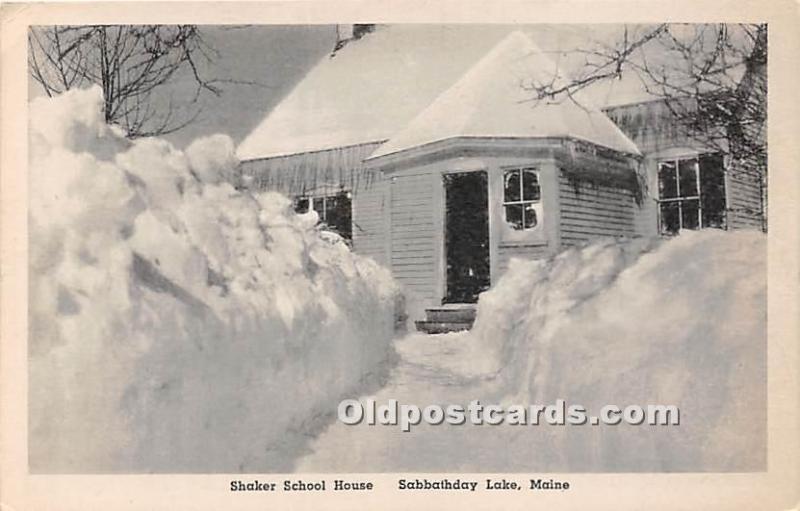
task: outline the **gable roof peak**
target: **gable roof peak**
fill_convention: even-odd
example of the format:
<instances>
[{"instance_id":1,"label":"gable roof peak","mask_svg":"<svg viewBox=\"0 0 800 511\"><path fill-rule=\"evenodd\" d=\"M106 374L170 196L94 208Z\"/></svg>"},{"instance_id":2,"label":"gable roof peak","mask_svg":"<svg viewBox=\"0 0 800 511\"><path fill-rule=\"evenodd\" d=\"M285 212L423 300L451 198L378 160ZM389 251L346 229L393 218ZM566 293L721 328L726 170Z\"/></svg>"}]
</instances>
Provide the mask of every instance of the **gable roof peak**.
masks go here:
<instances>
[{"instance_id":1,"label":"gable roof peak","mask_svg":"<svg viewBox=\"0 0 800 511\"><path fill-rule=\"evenodd\" d=\"M555 138L561 137L582 139L620 152L640 154L635 145L608 117L579 92L557 100L535 100L535 86L547 83L567 83L558 66L526 35L519 31L513 31L499 42L450 87L438 96L433 102L373 153L371 159L407 150L422 145L457 137Z\"/></svg>"}]
</instances>

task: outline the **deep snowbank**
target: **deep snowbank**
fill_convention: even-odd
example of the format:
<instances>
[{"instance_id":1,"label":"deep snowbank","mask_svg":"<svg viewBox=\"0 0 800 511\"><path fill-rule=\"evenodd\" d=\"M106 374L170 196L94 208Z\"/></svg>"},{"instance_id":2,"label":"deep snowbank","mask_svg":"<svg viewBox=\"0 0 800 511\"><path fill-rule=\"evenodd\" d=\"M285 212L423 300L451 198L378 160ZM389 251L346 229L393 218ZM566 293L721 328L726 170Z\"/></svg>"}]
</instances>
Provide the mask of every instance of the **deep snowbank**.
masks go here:
<instances>
[{"instance_id":1,"label":"deep snowbank","mask_svg":"<svg viewBox=\"0 0 800 511\"><path fill-rule=\"evenodd\" d=\"M555 428L552 438L560 440L551 455L556 466L609 470L749 470L763 468L766 451L766 236L759 232L707 231L685 233L670 241L601 242L582 249L570 249L549 262L517 261L496 288L481 297L475 328L466 341L480 347L486 361L483 371L496 372L494 396L505 402L549 404L560 398L596 411L606 404L674 404L681 409L681 426L656 428L641 426Z\"/></svg>"},{"instance_id":2,"label":"deep snowbank","mask_svg":"<svg viewBox=\"0 0 800 511\"><path fill-rule=\"evenodd\" d=\"M680 426L503 425L417 425L407 434L395 426L364 427L335 424L311 444L315 452L301 460L301 471L483 472L703 472L764 470L766 459L766 237L762 233L706 231L685 233L673 240L608 241L564 252L550 261L515 261L496 287L480 297L476 325L470 332L437 336L411 335L396 344L402 360L389 383L372 398L379 404L393 399L406 404L467 404L476 399L485 404L552 405L559 399L585 406L590 414L597 414L603 405L676 405L680 410Z\"/></svg>"},{"instance_id":3,"label":"deep snowbank","mask_svg":"<svg viewBox=\"0 0 800 511\"><path fill-rule=\"evenodd\" d=\"M396 287L389 274L367 259L352 254L336 235L315 230L316 214L293 215L287 198L270 192L256 197L236 192L223 178L237 165L230 139L218 135L193 143L184 154L158 138L129 141L101 121L101 92L96 88L33 101L30 107L30 462L34 472L289 470L304 441L303 435L317 427L343 396L352 395L382 376L391 351L392 310Z\"/></svg>"}]
</instances>

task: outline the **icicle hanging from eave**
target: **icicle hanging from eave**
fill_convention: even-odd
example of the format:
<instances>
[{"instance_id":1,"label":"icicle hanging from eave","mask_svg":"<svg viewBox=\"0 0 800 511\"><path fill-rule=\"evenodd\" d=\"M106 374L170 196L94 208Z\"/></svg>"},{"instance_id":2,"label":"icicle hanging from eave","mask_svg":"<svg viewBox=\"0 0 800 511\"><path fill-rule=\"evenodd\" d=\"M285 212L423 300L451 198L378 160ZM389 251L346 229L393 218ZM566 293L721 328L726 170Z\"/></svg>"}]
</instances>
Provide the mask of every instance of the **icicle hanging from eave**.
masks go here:
<instances>
[{"instance_id":1,"label":"icicle hanging from eave","mask_svg":"<svg viewBox=\"0 0 800 511\"><path fill-rule=\"evenodd\" d=\"M621 130L632 139L637 146L644 152L650 152L685 140L689 138L682 130L669 106L664 99L654 99L649 101L607 108L604 111ZM675 102L682 108L691 108L686 102Z\"/></svg>"},{"instance_id":2,"label":"icicle hanging from eave","mask_svg":"<svg viewBox=\"0 0 800 511\"><path fill-rule=\"evenodd\" d=\"M630 191L637 204L642 204L646 190L646 181L641 157L626 154L585 141L571 139L562 141L563 147L555 153L560 171L577 190L580 184L587 184L594 187L608 187L624 189Z\"/></svg>"},{"instance_id":3,"label":"icicle hanging from eave","mask_svg":"<svg viewBox=\"0 0 800 511\"><path fill-rule=\"evenodd\" d=\"M363 161L383 142L379 141L318 151L243 161L240 165L241 182L244 187L259 191L272 190L292 196L301 195L309 191L324 187L338 190L345 189L356 195L360 187L369 187L374 180L375 171L365 168Z\"/></svg>"}]
</instances>

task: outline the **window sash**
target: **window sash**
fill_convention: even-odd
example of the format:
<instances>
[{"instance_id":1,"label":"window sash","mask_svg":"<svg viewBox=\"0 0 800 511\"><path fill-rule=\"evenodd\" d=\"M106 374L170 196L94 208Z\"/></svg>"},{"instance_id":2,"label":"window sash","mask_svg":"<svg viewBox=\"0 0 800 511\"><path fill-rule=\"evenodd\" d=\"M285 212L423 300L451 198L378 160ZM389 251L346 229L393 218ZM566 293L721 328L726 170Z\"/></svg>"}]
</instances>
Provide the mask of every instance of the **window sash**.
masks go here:
<instances>
[{"instance_id":1,"label":"window sash","mask_svg":"<svg viewBox=\"0 0 800 511\"><path fill-rule=\"evenodd\" d=\"M503 169L503 198L502 205L504 222L515 230L522 231L536 229L541 223L540 215L535 205L541 204L541 196L540 171L535 167L513 167ZM507 184L510 176L516 174L518 190L511 195L519 198L508 200L508 189ZM510 210L514 211L519 210L519 221L510 221L508 214ZM529 192L537 197L536 199L525 199L526 183ZM533 177L526 180L526 175L533 174ZM531 180L536 180L532 188Z\"/></svg>"},{"instance_id":2,"label":"window sash","mask_svg":"<svg viewBox=\"0 0 800 511\"><path fill-rule=\"evenodd\" d=\"M332 230L340 234L345 239L346 243L351 243L352 237L353 222L352 213L352 197L351 192L343 190L335 194L317 195L312 194L308 195L299 196L295 198L295 211L306 213L313 210L317 212L319 223L325 224ZM343 199L346 203L339 202Z\"/></svg>"},{"instance_id":3,"label":"window sash","mask_svg":"<svg viewBox=\"0 0 800 511\"><path fill-rule=\"evenodd\" d=\"M659 227L662 234L666 234L674 232L668 226L664 224L666 214L665 210L672 209L669 213L675 214L677 221L677 232L685 228L692 229L700 229L702 224L702 217L699 198L687 198L683 199L664 201L659 205ZM688 215L690 215L692 210L696 211L694 212L692 221L688 223ZM687 223L694 226L686 227Z\"/></svg>"},{"instance_id":4,"label":"window sash","mask_svg":"<svg viewBox=\"0 0 800 511\"><path fill-rule=\"evenodd\" d=\"M686 196L675 198L663 199L659 199L658 203L659 201L660 203L679 202L689 200L698 200L700 199L700 195L695 195L693 196Z\"/></svg>"},{"instance_id":5,"label":"window sash","mask_svg":"<svg viewBox=\"0 0 800 511\"><path fill-rule=\"evenodd\" d=\"M314 197L310 199L311 204L312 204L311 208L318 213L320 221L326 222L327 218L327 208L328 196L323 196L321 197ZM322 207L320 212L316 209L317 201L320 202Z\"/></svg>"},{"instance_id":6,"label":"window sash","mask_svg":"<svg viewBox=\"0 0 800 511\"><path fill-rule=\"evenodd\" d=\"M541 201L541 186L539 178L540 174L538 169L534 167L517 167L504 169L503 176L504 176L503 205L513 205L518 204L522 205L540 203ZM519 199L507 200L505 187L506 181L506 176L511 173L516 173L518 177L518 187L519 185L518 195ZM538 199L525 199L524 195L525 187L525 176L526 172L536 175L536 188L538 191Z\"/></svg>"},{"instance_id":7,"label":"window sash","mask_svg":"<svg viewBox=\"0 0 800 511\"><path fill-rule=\"evenodd\" d=\"M657 199L658 207L658 217L659 231L663 234L673 233L664 224L665 206L673 204L677 207L678 231L685 228L696 229L702 229L706 227L718 227L709 225L705 213L704 200L710 196L704 194L703 185L703 170L700 164L701 156L665 159L658 162L657 173L659 195ZM682 180L686 189L686 180L682 179L681 168L686 168L686 163L690 161L694 174L694 178L689 185L692 194L688 195L682 188ZM684 208L697 209L697 219L689 223L694 227L685 227ZM662 189L672 189L673 186L675 191L675 197L661 198ZM662 169L666 169L672 175L666 176L670 179L666 186L662 186L663 180ZM727 202L727 186L725 186L725 195L722 209L723 215ZM723 167L723 181L725 171ZM712 209L710 214L717 210Z\"/></svg>"},{"instance_id":8,"label":"window sash","mask_svg":"<svg viewBox=\"0 0 800 511\"><path fill-rule=\"evenodd\" d=\"M698 156L689 158L678 158L658 161L658 175L659 185L661 182L661 174L662 166L666 164L672 164L674 171L674 184L676 192L675 197L663 198L659 197L658 201L680 200L694 198L699 198L701 191L700 169ZM692 161L694 170L694 187L696 191L696 195L682 195L681 184L681 162Z\"/></svg>"},{"instance_id":9,"label":"window sash","mask_svg":"<svg viewBox=\"0 0 800 511\"><path fill-rule=\"evenodd\" d=\"M313 210L317 212L319 216L319 220L323 222L327 220L328 205L329 199L333 199L333 196L301 196L296 199L296 205L304 205L303 210L306 213ZM321 206L321 211L317 211L315 208L315 202L320 201Z\"/></svg>"}]
</instances>

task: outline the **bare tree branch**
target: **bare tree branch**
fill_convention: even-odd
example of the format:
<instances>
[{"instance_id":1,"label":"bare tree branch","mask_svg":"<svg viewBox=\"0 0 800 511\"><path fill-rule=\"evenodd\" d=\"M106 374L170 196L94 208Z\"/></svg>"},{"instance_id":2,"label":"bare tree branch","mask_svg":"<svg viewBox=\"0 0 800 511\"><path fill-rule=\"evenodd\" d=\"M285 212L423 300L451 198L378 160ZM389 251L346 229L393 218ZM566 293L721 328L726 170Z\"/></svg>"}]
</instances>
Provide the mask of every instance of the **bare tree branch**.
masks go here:
<instances>
[{"instance_id":1,"label":"bare tree branch","mask_svg":"<svg viewBox=\"0 0 800 511\"><path fill-rule=\"evenodd\" d=\"M726 24L681 26L661 24L632 39L629 27L624 27L616 45L577 50L573 53L584 55L584 65L572 80L529 84L525 87L532 92L531 100L574 100L574 93L600 81L618 78L625 72L635 73L649 94L665 103L679 123L692 137L699 138L710 146L740 151L751 157L765 158L765 138L762 132L766 117L766 80L767 30L765 25L739 25L732 27Z\"/></svg>"},{"instance_id":2,"label":"bare tree branch","mask_svg":"<svg viewBox=\"0 0 800 511\"><path fill-rule=\"evenodd\" d=\"M616 42L610 45L597 44L592 47L573 50L572 55L583 55L583 65L572 79L528 84L532 101L546 100L551 101L575 100L575 93L597 82L620 78L623 73L633 73L638 77L646 92L665 106L674 127L684 136L699 142L704 147L727 154L739 163L736 174L758 180L766 187L767 159L766 128L767 68L767 28L765 24L739 25L717 24L687 25L661 24L634 36L628 26L623 28Z\"/></svg>"},{"instance_id":3,"label":"bare tree branch","mask_svg":"<svg viewBox=\"0 0 800 511\"><path fill-rule=\"evenodd\" d=\"M164 108L155 104L153 93L175 78L179 72L188 72L197 87L189 105L197 105L200 93L204 91L218 96L223 92L219 84L236 82L204 77L203 65L210 63L219 54L203 38L197 26L191 25L89 25L85 26L48 26L30 27L28 42L30 75L49 96L90 83L101 85L104 96L104 114L107 122L119 125L132 137L167 134L186 126L198 117L200 110L197 106L178 117L178 107L170 100Z\"/></svg>"}]
</instances>

